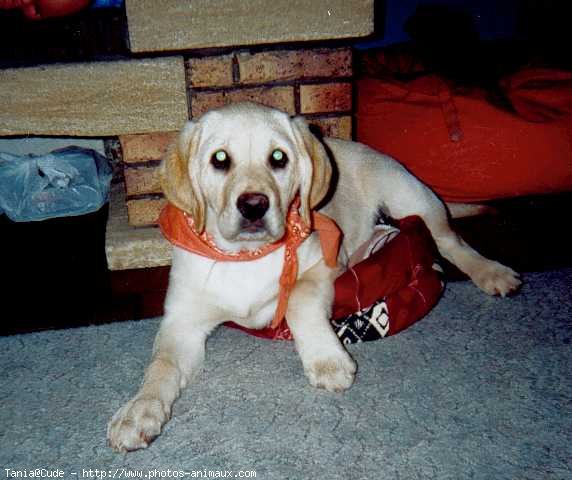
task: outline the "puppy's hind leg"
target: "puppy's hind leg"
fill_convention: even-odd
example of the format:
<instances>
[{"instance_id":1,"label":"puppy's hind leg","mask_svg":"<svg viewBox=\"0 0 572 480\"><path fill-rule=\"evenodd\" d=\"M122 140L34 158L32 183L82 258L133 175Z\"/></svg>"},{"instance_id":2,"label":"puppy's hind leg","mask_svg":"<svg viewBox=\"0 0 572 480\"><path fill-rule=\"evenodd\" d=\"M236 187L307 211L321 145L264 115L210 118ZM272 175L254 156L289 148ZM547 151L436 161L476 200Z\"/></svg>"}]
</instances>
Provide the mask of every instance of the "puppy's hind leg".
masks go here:
<instances>
[{"instance_id":1,"label":"puppy's hind leg","mask_svg":"<svg viewBox=\"0 0 572 480\"><path fill-rule=\"evenodd\" d=\"M506 266L498 262L484 257L466 243L449 225L447 219L438 218L432 213L422 218L431 232L441 255L455 265L462 271L467 274L476 285L488 294L506 296L518 290L521 284L518 273Z\"/></svg>"},{"instance_id":2,"label":"puppy's hind leg","mask_svg":"<svg viewBox=\"0 0 572 480\"><path fill-rule=\"evenodd\" d=\"M392 217L401 218L411 215L417 215L421 217L432 234L441 255L467 274L476 285L488 294L505 296L516 291L522 285L518 274L510 268L500 263L484 257L465 242L451 227L449 223L446 208L439 198L427 187L421 183L409 181L399 187L402 193L401 202L397 203L392 200L388 206Z\"/></svg>"}]
</instances>

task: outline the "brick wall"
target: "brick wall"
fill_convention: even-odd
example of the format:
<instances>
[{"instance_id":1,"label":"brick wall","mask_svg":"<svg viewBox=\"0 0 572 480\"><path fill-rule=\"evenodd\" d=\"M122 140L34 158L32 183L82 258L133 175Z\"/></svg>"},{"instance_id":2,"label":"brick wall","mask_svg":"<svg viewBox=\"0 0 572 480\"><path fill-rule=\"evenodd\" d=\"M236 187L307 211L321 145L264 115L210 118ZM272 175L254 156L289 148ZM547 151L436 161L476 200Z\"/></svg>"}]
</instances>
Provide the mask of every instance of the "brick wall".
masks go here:
<instances>
[{"instance_id":1,"label":"brick wall","mask_svg":"<svg viewBox=\"0 0 572 480\"><path fill-rule=\"evenodd\" d=\"M189 115L191 119L197 118L209 110L226 104L249 100L280 109L292 115L305 115L310 123L318 126L324 135L348 139L352 139L353 101L352 97L353 83L352 52L350 48L320 48L316 49L276 50L253 53L248 51L238 51L229 54L187 58L185 63L189 104ZM155 225L159 213L165 202L157 180L156 169L168 145L176 137L176 131L164 133L120 136L123 154L129 223L134 226Z\"/></svg>"}]
</instances>

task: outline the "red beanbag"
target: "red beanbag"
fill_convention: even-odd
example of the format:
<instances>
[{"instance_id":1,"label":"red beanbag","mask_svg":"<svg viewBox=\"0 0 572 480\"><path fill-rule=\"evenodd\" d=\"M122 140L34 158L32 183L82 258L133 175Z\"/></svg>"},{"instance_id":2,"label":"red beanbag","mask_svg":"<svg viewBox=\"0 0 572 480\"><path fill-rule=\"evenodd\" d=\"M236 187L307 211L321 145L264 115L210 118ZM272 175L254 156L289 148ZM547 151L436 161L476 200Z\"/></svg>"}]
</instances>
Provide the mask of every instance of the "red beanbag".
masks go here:
<instances>
[{"instance_id":1,"label":"red beanbag","mask_svg":"<svg viewBox=\"0 0 572 480\"><path fill-rule=\"evenodd\" d=\"M446 201L471 203L518 196L572 191L572 73L542 69L527 69L505 79L502 84L506 95L513 104L516 114L490 104L483 90L452 91L444 80L434 75L425 76L406 83L397 81L392 78L365 78L358 82L357 140L362 142L399 160Z\"/></svg>"},{"instance_id":2,"label":"red beanbag","mask_svg":"<svg viewBox=\"0 0 572 480\"><path fill-rule=\"evenodd\" d=\"M516 112L524 119L535 122L544 122L564 119L572 113L572 72L561 71L549 69L538 68L534 69L530 68L520 71L502 80L502 84ZM567 126L571 126L572 120L568 118Z\"/></svg>"},{"instance_id":3,"label":"red beanbag","mask_svg":"<svg viewBox=\"0 0 572 480\"><path fill-rule=\"evenodd\" d=\"M417 217L409 217L399 222L400 233L382 248L338 277L335 283L335 295L331 322L334 329L344 343L374 340L395 334L413 324L429 312L437 302L443 290L443 284L439 273L434 268L436 253L433 241L423 221ZM258 337L289 340L293 337L285 321L277 329L267 328L259 330L247 329L229 321L228 326L240 329Z\"/></svg>"}]
</instances>

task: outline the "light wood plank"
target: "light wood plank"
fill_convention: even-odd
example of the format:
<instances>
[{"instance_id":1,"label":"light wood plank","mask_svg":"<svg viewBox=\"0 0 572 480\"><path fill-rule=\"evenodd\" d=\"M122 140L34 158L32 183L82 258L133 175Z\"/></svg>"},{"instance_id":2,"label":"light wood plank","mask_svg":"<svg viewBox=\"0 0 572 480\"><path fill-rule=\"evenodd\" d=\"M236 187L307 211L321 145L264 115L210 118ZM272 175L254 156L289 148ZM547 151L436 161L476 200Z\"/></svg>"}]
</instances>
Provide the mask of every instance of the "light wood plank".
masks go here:
<instances>
[{"instance_id":1,"label":"light wood plank","mask_svg":"<svg viewBox=\"0 0 572 480\"><path fill-rule=\"evenodd\" d=\"M135 52L170 51L203 48L310 41L362 37L371 34L373 30L374 0L173 0L126 0L131 50Z\"/></svg>"},{"instance_id":2,"label":"light wood plank","mask_svg":"<svg viewBox=\"0 0 572 480\"><path fill-rule=\"evenodd\" d=\"M183 125L188 116L186 95L184 62L182 57L165 57L161 58L122 61L48 65L46 66L0 70L0 135L39 135L106 136L135 133L177 130Z\"/></svg>"}]
</instances>

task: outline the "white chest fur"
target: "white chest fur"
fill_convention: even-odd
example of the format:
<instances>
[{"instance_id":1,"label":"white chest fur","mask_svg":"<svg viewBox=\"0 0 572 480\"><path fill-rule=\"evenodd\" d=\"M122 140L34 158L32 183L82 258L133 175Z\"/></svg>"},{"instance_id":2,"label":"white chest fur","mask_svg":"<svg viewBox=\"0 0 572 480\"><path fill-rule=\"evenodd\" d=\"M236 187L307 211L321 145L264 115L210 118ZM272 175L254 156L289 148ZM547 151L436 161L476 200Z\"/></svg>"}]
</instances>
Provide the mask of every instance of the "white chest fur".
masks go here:
<instances>
[{"instance_id":1,"label":"white chest fur","mask_svg":"<svg viewBox=\"0 0 572 480\"><path fill-rule=\"evenodd\" d=\"M276 307L279 288L279 281L284 261L284 246L259 259L247 261L217 261L174 247L173 262L170 282L168 303L192 302L199 311L208 305L211 312L214 308L226 317L222 321L231 320L250 328L262 328L272 320ZM297 250L298 264L298 278L322 258L318 234L312 234Z\"/></svg>"}]
</instances>

